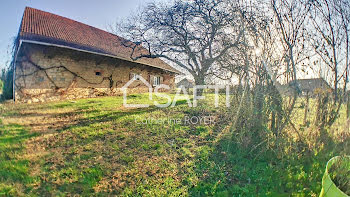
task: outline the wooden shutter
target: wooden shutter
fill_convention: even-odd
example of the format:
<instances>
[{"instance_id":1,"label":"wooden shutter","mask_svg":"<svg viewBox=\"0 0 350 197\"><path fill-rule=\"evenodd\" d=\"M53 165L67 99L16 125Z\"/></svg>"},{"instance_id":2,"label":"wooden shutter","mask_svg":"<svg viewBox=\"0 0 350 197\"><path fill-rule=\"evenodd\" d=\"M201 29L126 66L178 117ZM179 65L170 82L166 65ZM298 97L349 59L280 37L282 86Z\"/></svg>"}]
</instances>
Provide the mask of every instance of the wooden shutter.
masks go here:
<instances>
[{"instance_id":1,"label":"wooden shutter","mask_svg":"<svg viewBox=\"0 0 350 197\"><path fill-rule=\"evenodd\" d=\"M150 75L150 84L153 85L154 85L154 76L152 75Z\"/></svg>"},{"instance_id":2,"label":"wooden shutter","mask_svg":"<svg viewBox=\"0 0 350 197\"><path fill-rule=\"evenodd\" d=\"M160 84L163 84L163 76L160 76Z\"/></svg>"},{"instance_id":3,"label":"wooden shutter","mask_svg":"<svg viewBox=\"0 0 350 197\"><path fill-rule=\"evenodd\" d=\"M130 73L129 76L129 80L133 79L133 73Z\"/></svg>"}]
</instances>

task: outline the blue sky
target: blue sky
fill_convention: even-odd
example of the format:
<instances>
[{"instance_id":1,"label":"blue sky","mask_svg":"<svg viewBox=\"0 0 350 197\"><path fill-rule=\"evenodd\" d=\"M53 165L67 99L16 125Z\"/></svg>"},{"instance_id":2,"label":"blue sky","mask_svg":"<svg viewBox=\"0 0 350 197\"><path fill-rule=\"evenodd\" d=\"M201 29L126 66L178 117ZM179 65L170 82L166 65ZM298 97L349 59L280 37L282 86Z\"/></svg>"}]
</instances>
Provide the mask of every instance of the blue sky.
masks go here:
<instances>
[{"instance_id":1,"label":"blue sky","mask_svg":"<svg viewBox=\"0 0 350 197\"><path fill-rule=\"evenodd\" d=\"M136 11L139 6L143 5L151 0L102 0L98 1L94 0L1 0L0 7L0 69L4 67L6 63L10 58L9 52L11 48L14 37L17 35L24 9L27 6L50 12L56 14L76 20L98 28L106 30L108 26L115 23L119 19L129 16L132 12Z\"/></svg>"}]
</instances>

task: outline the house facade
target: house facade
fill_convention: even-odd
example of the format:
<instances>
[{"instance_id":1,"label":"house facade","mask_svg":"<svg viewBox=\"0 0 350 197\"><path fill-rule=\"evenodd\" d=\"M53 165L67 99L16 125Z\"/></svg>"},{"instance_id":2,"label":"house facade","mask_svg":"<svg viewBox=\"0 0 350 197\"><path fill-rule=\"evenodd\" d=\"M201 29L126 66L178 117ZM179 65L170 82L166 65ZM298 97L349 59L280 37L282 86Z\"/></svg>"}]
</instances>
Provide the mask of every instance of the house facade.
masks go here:
<instances>
[{"instance_id":1,"label":"house facade","mask_svg":"<svg viewBox=\"0 0 350 197\"><path fill-rule=\"evenodd\" d=\"M14 100L21 102L41 102L67 99L90 98L90 97L120 95L122 92L122 88L128 81L142 77L148 81L153 87L163 84L167 85L172 89L175 85L175 77L179 72L161 60L156 58L136 58L149 52L143 48L118 36L73 20L46 12L31 8L26 8L23 17L17 41L17 46L14 67ZM133 93L139 93L146 92L150 89L138 79L129 87L128 92Z\"/></svg>"},{"instance_id":2,"label":"house facade","mask_svg":"<svg viewBox=\"0 0 350 197\"><path fill-rule=\"evenodd\" d=\"M322 78L313 78L311 79L299 79L297 80L281 86L281 91L284 95L293 96L295 91L297 91L297 94L301 96L315 96L321 93L330 93L333 91L329 84Z\"/></svg>"}]
</instances>

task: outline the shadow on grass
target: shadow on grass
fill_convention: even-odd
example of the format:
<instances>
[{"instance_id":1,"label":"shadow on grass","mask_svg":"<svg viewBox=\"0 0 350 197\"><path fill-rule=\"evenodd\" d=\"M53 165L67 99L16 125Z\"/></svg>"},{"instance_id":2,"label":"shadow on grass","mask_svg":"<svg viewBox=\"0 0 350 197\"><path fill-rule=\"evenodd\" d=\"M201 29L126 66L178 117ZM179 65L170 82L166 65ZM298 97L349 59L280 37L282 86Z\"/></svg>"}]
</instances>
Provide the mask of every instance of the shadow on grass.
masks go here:
<instances>
[{"instance_id":1,"label":"shadow on grass","mask_svg":"<svg viewBox=\"0 0 350 197\"><path fill-rule=\"evenodd\" d=\"M2 125L0 122L0 196L6 195L9 196L14 196L19 195L18 191L28 191L32 189L30 185L35 182L36 178L29 175L29 161L20 158L20 154L24 151L23 142L28 139L35 136L37 134L31 134L26 131L22 126L16 124L6 125Z\"/></svg>"},{"instance_id":2,"label":"shadow on grass","mask_svg":"<svg viewBox=\"0 0 350 197\"><path fill-rule=\"evenodd\" d=\"M74 120L75 124L68 124L55 132L59 134L59 139L53 144L48 145L47 149L58 148L64 152L64 166L59 166L52 170L52 165L49 161L40 167L43 175L49 177L45 182L41 182L35 192L35 193L51 195L59 195L64 193L90 195L94 192L94 187L102 178L107 173L109 173L107 169L100 168L97 163L92 166L91 162L95 163L97 157L107 155L111 157L114 156L103 152L95 152L93 149L83 154L79 153L75 154L71 153L75 148L79 148L86 147L95 142L109 143L107 137L114 137L114 143L125 140L123 134L116 130L111 132L110 129L117 129L120 127L128 129L134 127L129 127L127 124L132 124L135 122L131 120L120 123L115 123L121 119L136 115L141 115L151 113L160 109L154 106L149 108L137 109L131 109L127 111L102 111L91 109L83 112L86 113L85 117ZM130 153L121 151L120 162L122 163L127 160ZM55 183L55 178L65 181L70 177L74 177L75 182L69 183L65 182ZM85 163L88 167L81 167L79 163ZM106 129L103 127L109 124L109 122L112 122L110 126ZM53 156L51 155L46 158L42 158L45 160L49 159ZM95 124L101 125L101 127L95 128ZM108 151L108 147L104 147L104 151ZM125 124L127 125L112 125L114 124ZM119 140L117 135L120 135L121 140ZM125 167L130 163L126 162ZM132 148L130 144L128 144L129 148ZM107 158L104 162L108 162ZM129 143L126 141L122 143ZM74 156L79 155L78 158ZM110 165L114 165L112 162Z\"/></svg>"}]
</instances>

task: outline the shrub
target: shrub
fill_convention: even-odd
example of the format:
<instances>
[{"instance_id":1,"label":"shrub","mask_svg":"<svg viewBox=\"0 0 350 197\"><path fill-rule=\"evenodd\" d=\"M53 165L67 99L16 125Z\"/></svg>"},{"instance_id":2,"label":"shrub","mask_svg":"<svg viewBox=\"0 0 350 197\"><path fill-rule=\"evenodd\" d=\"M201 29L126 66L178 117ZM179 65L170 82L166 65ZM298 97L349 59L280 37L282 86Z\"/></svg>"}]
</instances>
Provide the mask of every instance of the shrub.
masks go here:
<instances>
[{"instance_id":1,"label":"shrub","mask_svg":"<svg viewBox=\"0 0 350 197\"><path fill-rule=\"evenodd\" d=\"M3 84L2 80L0 78L0 94L2 94Z\"/></svg>"},{"instance_id":2,"label":"shrub","mask_svg":"<svg viewBox=\"0 0 350 197\"><path fill-rule=\"evenodd\" d=\"M0 76L0 80L2 81L2 94L0 98L0 100L4 100L13 99L13 77L14 71L13 66L15 63L15 54L17 54L17 50L19 45L19 38L17 37L15 37L13 41L13 45L11 54L8 54L12 56L12 62L10 62L3 70L2 68L2 72Z\"/></svg>"},{"instance_id":3,"label":"shrub","mask_svg":"<svg viewBox=\"0 0 350 197\"><path fill-rule=\"evenodd\" d=\"M0 99L5 99L5 100L14 98L13 97L13 70L12 66L9 66L9 67L2 70L2 74L0 79L2 82L2 98Z\"/></svg>"}]
</instances>

